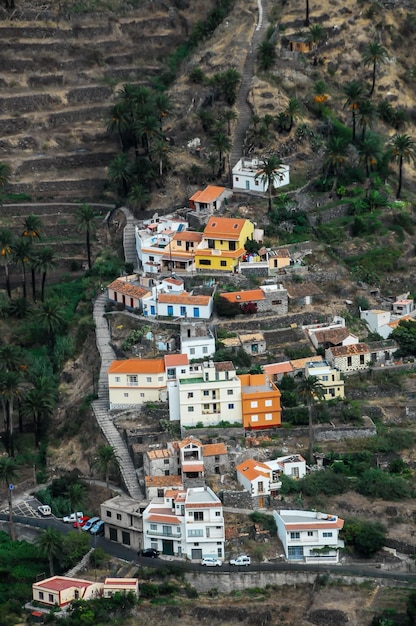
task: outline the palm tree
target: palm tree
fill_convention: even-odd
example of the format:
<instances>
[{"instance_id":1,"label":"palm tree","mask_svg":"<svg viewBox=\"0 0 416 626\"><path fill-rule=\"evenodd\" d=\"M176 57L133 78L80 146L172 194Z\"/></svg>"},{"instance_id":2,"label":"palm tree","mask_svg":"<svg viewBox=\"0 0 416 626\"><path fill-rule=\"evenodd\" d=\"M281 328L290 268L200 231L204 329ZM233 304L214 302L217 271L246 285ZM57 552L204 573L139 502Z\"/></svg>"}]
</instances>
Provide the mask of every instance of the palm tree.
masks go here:
<instances>
[{"instance_id":1,"label":"palm tree","mask_svg":"<svg viewBox=\"0 0 416 626\"><path fill-rule=\"evenodd\" d=\"M122 197L126 197L128 192L128 186L131 179L131 164L127 153L122 153L113 158L108 167L108 174L110 182L117 185L119 195Z\"/></svg>"},{"instance_id":2,"label":"palm tree","mask_svg":"<svg viewBox=\"0 0 416 626\"><path fill-rule=\"evenodd\" d=\"M62 551L62 544L63 538L61 533L57 530L53 528L46 528L35 540L35 544L38 549L39 553L42 557L48 557L50 576L54 576L54 557L57 557Z\"/></svg>"},{"instance_id":3,"label":"palm tree","mask_svg":"<svg viewBox=\"0 0 416 626\"><path fill-rule=\"evenodd\" d=\"M14 237L12 232L5 228L0 229L0 252L2 264L3 264L5 269L6 285L7 292L10 299L11 297L11 292L9 270L9 265L12 259L13 255L13 249Z\"/></svg>"},{"instance_id":4,"label":"palm tree","mask_svg":"<svg viewBox=\"0 0 416 626\"><path fill-rule=\"evenodd\" d=\"M94 465L97 470L105 475L106 487L108 491L109 488L109 476L111 469L118 467L120 460L116 453L115 448L110 445L101 445L98 449L98 455L94 462Z\"/></svg>"},{"instance_id":5,"label":"palm tree","mask_svg":"<svg viewBox=\"0 0 416 626\"><path fill-rule=\"evenodd\" d=\"M13 418L14 400L20 396L21 391L22 373L18 371L4 371L0 373L0 396L3 407L7 443L6 447L11 457L14 457L14 425Z\"/></svg>"},{"instance_id":6,"label":"palm tree","mask_svg":"<svg viewBox=\"0 0 416 626\"><path fill-rule=\"evenodd\" d=\"M86 490L83 484L77 482L70 485L66 494L69 501L70 509L75 515L75 519L77 519L76 513L83 508L86 497ZM81 527L80 524L77 524L78 530L81 531Z\"/></svg>"},{"instance_id":7,"label":"palm tree","mask_svg":"<svg viewBox=\"0 0 416 626\"><path fill-rule=\"evenodd\" d=\"M151 155L152 145L152 140L161 137L160 124L159 120L156 116L152 114L153 115L147 115L139 119L135 122L134 129L136 136L141 140L142 144L145 149L147 155Z\"/></svg>"},{"instance_id":8,"label":"palm tree","mask_svg":"<svg viewBox=\"0 0 416 626\"><path fill-rule=\"evenodd\" d=\"M343 86L343 90L346 97L346 101L343 108L348 108L352 114L352 142L355 143L356 137L356 117L359 104L364 98L364 89L362 84L357 81L351 81Z\"/></svg>"},{"instance_id":9,"label":"palm tree","mask_svg":"<svg viewBox=\"0 0 416 626\"><path fill-rule=\"evenodd\" d=\"M29 238L22 237L15 239L13 246L13 260L21 265L22 275L23 296L26 300L27 295L26 282L26 264L29 262L31 254L31 248L32 244Z\"/></svg>"},{"instance_id":10,"label":"palm tree","mask_svg":"<svg viewBox=\"0 0 416 626\"><path fill-rule=\"evenodd\" d=\"M133 185L129 193L127 198L130 205L142 211L150 201L150 194L144 185L138 183Z\"/></svg>"},{"instance_id":11,"label":"palm tree","mask_svg":"<svg viewBox=\"0 0 416 626\"><path fill-rule=\"evenodd\" d=\"M229 137L222 132L218 132L212 139L213 146L218 153L219 168L219 176L223 173L225 169L225 159L224 155L230 152L232 145Z\"/></svg>"},{"instance_id":12,"label":"palm tree","mask_svg":"<svg viewBox=\"0 0 416 626\"><path fill-rule=\"evenodd\" d=\"M90 239L91 235L95 232L96 226L96 217L94 212L92 208L88 205L84 203L77 209L76 214L77 226L79 231L85 233L86 237L86 243L88 263L88 269L91 269L92 265L91 260L91 246Z\"/></svg>"},{"instance_id":13,"label":"palm tree","mask_svg":"<svg viewBox=\"0 0 416 626\"><path fill-rule=\"evenodd\" d=\"M374 133L368 133L364 140L359 143L358 149L361 161L364 163L367 179L370 179L370 174L375 165L379 162L383 152L381 143L380 136Z\"/></svg>"},{"instance_id":14,"label":"palm tree","mask_svg":"<svg viewBox=\"0 0 416 626\"><path fill-rule=\"evenodd\" d=\"M318 51L319 45L325 37L325 32L323 28L320 24L316 24L309 27L308 40L312 43L314 52L314 57L313 64L315 67L318 63Z\"/></svg>"},{"instance_id":15,"label":"palm tree","mask_svg":"<svg viewBox=\"0 0 416 626\"><path fill-rule=\"evenodd\" d=\"M44 302L44 297L46 280L47 272L54 269L57 264L57 258L55 252L52 248L48 246L39 249L34 259L35 269L42 273L41 288L41 301Z\"/></svg>"},{"instance_id":16,"label":"palm tree","mask_svg":"<svg viewBox=\"0 0 416 626\"><path fill-rule=\"evenodd\" d=\"M18 469L19 465L15 458L2 456L4 457L0 457L0 481L6 485L8 492L9 516L10 537L13 542L15 540L15 536L13 514L13 484L19 477Z\"/></svg>"},{"instance_id":17,"label":"palm tree","mask_svg":"<svg viewBox=\"0 0 416 626\"><path fill-rule=\"evenodd\" d=\"M263 184L264 188L268 190L268 212L270 213L272 209L272 192L276 182L282 179L281 168L282 163L276 155L271 155L271 156L262 160L260 170L256 173L255 178L259 178Z\"/></svg>"},{"instance_id":18,"label":"palm tree","mask_svg":"<svg viewBox=\"0 0 416 626\"><path fill-rule=\"evenodd\" d=\"M414 163L416 159L416 145L413 139L409 135L405 134L400 135L396 134L390 141L390 150L391 160L398 163L398 186L396 196L397 200L400 198L402 185L402 179L403 175L402 172L404 162L410 163L410 162Z\"/></svg>"},{"instance_id":19,"label":"palm tree","mask_svg":"<svg viewBox=\"0 0 416 626\"><path fill-rule=\"evenodd\" d=\"M110 133L118 133L120 144L123 152L126 152L130 146L134 144L134 135L132 121L132 117L128 108L124 102L117 102L110 110L109 118L107 124L107 131Z\"/></svg>"},{"instance_id":20,"label":"palm tree","mask_svg":"<svg viewBox=\"0 0 416 626\"><path fill-rule=\"evenodd\" d=\"M361 135L361 141L364 141L365 137L366 129L371 127L375 119L376 115L376 108L370 99L365 99L360 102L358 108L358 120L362 130Z\"/></svg>"},{"instance_id":21,"label":"palm tree","mask_svg":"<svg viewBox=\"0 0 416 626\"><path fill-rule=\"evenodd\" d=\"M343 137L332 136L327 143L325 151L325 164L327 168L327 175L332 170L334 177L331 193L336 189L339 174L341 166L343 165L346 159L347 143Z\"/></svg>"},{"instance_id":22,"label":"palm tree","mask_svg":"<svg viewBox=\"0 0 416 626\"><path fill-rule=\"evenodd\" d=\"M237 119L238 117L237 113L232 109L226 109L223 113L222 117L227 123L227 133L230 137L231 133L231 122Z\"/></svg>"},{"instance_id":23,"label":"palm tree","mask_svg":"<svg viewBox=\"0 0 416 626\"><path fill-rule=\"evenodd\" d=\"M56 404L56 399L53 386L52 387L49 378L44 377L37 381L37 386L30 389L24 394L22 408L22 413L24 417L33 417L35 433L35 447L39 447L46 420L51 416Z\"/></svg>"},{"instance_id":24,"label":"palm tree","mask_svg":"<svg viewBox=\"0 0 416 626\"><path fill-rule=\"evenodd\" d=\"M308 409L309 435L309 462L312 466L314 462L313 451L313 443L314 439L313 434L313 404L317 401L322 401L324 398L324 387L316 376L308 376L302 380L299 389L300 396L307 405Z\"/></svg>"},{"instance_id":25,"label":"palm tree","mask_svg":"<svg viewBox=\"0 0 416 626\"><path fill-rule=\"evenodd\" d=\"M161 92L157 92L153 99L153 104L159 120L159 127L162 131L162 124L164 118L168 117L172 110L172 104L169 98L165 93Z\"/></svg>"},{"instance_id":26,"label":"palm tree","mask_svg":"<svg viewBox=\"0 0 416 626\"><path fill-rule=\"evenodd\" d=\"M268 39L264 39L258 46L257 50L259 67L261 71L267 71L273 64L275 60L276 56L276 51L275 44Z\"/></svg>"},{"instance_id":27,"label":"palm tree","mask_svg":"<svg viewBox=\"0 0 416 626\"><path fill-rule=\"evenodd\" d=\"M372 97L375 87L377 65L386 63L388 57L386 49L378 42L370 42L362 54L362 59L365 66L372 65L372 84L369 96Z\"/></svg>"},{"instance_id":28,"label":"palm tree","mask_svg":"<svg viewBox=\"0 0 416 626\"><path fill-rule=\"evenodd\" d=\"M159 163L159 177L162 178L163 176L163 170L168 164L168 155L171 151L171 147L169 141L164 137L157 137L153 143L152 141L151 150L151 158L155 157Z\"/></svg>"},{"instance_id":29,"label":"palm tree","mask_svg":"<svg viewBox=\"0 0 416 626\"><path fill-rule=\"evenodd\" d=\"M313 98L315 103L319 105L322 105L328 98L327 86L325 82L324 81L320 79L315 82L313 90L314 97Z\"/></svg>"},{"instance_id":30,"label":"palm tree","mask_svg":"<svg viewBox=\"0 0 416 626\"><path fill-rule=\"evenodd\" d=\"M289 134L292 129L295 120L302 118L302 108L301 104L297 98L293 97L290 98L287 106L284 112L289 121L289 125L288 130Z\"/></svg>"},{"instance_id":31,"label":"palm tree","mask_svg":"<svg viewBox=\"0 0 416 626\"><path fill-rule=\"evenodd\" d=\"M34 319L38 321L41 324L46 325L48 334L50 350L53 353L55 345L56 335L65 327L66 323L64 316L64 310L60 301L54 298L47 298L40 304L34 314Z\"/></svg>"},{"instance_id":32,"label":"palm tree","mask_svg":"<svg viewBox=\"0 0 416 626\"><path fill-rule=\"evenodd\" d=\"M38 216L34 215L30 215L25 218L23 228L22 237L28 237L32 242L39 241L41 238L42 221Z\"/></svg>"}]
</instances>

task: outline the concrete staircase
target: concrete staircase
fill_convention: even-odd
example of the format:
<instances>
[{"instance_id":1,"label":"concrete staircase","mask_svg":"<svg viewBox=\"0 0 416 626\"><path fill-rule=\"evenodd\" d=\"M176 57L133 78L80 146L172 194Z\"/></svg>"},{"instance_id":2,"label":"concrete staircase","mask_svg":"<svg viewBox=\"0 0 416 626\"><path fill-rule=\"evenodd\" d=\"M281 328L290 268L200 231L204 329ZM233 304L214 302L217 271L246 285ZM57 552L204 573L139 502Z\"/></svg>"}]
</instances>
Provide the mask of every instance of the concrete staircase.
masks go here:
<instances>
[{"instance_id":1,"label":"concrete staircase","mask_svg":"<svg viewBox=\"0 0 416 626\"><path fill-rule=\"evenodd\" d=\"M104 316L105 310L105 306L107 299L106 294L101 294L96 300L94 304L94 320L96 328L96 339L97 345L101 358L101 363L100 374L98 384L98 399L91 404L98 424L109 445L114 448L119 459L119 464L120 470L126 489L131 497L140 500L145 498L138 484L136 472L125 442L117 429L114 425L108 410L109 402L107 370L110 364L116 357L113 350L110 345L110 334L107 321Z\"/></svg>"},{"instance_id":2,"label":"concrete staircase","mask_svg":"<svg viewBox=\"0 0 416 626\"><path fill-rule=\"evenodd\" d=\"M126 217L126 225L123 231L123 245L125 262L133 263L134 268L137 269L138 267L138 259L136 247L135 236L135 225L136 221L134 217L131 213L127 208L122 207L121 209Z\"/></svg>"},{"instance_id":3,"label":"concrete staircase","mask_svg":"<svg viewBox=\"0 0 416 626\"><path fill-rule=\"evenodd\" d=\"M231 167L233 167L244 154L244 142L253 112L248 102L248 98L252 85L252 80L254 73L256 54L257 56L257 48L264 36L268 26L267 15L267 0L264 1L264 6L261 5L261 0L258 0L259 10L259 21L253 35L247 55L242 74L242 79L239 90L236 103L238 111L238 119L235 128L232 143L232 150L230 156Z\"/></svg>"}]
</instances>

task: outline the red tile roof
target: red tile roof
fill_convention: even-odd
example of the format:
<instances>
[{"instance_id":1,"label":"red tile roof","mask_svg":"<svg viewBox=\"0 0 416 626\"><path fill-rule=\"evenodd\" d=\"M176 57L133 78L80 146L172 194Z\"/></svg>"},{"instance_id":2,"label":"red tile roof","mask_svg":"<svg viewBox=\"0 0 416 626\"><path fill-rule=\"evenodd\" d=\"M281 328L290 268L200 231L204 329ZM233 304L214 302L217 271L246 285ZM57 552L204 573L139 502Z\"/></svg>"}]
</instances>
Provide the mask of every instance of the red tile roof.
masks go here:
<instances>
[{"instance_id":1,"label":"red tile roof","mask_svg":"<svg viewBox=\"0 0 416 626\"><path fill-rule=\"evenodd\" d=\"M238 240L241 232L247 221L248 220L242 219L211 216L204 230L204 238L234 240Z\"/></svg>"},{"instance_id":2,"label":"red tile roof","mask_svg":"<svg viewBox=\"0 0 416 626\"><path fill-rule=\"evenodd\" d=\"M115 279L112 283L108 285L107 289L112 290L118 293L126 295L131 297L140 298L149 292L148 290L140 286L118 279Z\"/></svg>"},{"instance_id":3,"label":"red tile roof","mask_svg":"<svg viewBox=\"0 0 416 626\"><path fill-rule=\"evenodd\" d=\"M217 456L227 454L227 448L225 444L226 443L219 443L217 444L209 444L203 445L202 450L203 457L213 456Z\"/></svg>"},{"instance_id":4,"label":"red tile roof","mask_svg":"<svg viewBox=\"0 0 416 626\"><path fill-rule=\"evenodd\" d=\"M177 524L181 524L181 520L179 520L176 516L164 515L160 515L151 513L147 519L147 521L154 522L174 524L177 525Z\"/></svg>"},{"instance_id":5,"label":"red tile roof","mask_svg":"<svg viewBox=\"0 0 416 626\"><path fill-rule=\"evenodd\" d=\"M127 359L125 360L116 360L112 362L108 370L108 374L120 373L133 374L137 373L154 374L165 373L164 359Z\"/></svg>"},{"instance_id":6,"label":"red tile roof","mask_svg":"<svg viewBox=\"0 0 416 626\"><path fill-rule=\"evenodd\" d=\"M347 328L343 327L335 328L323 330L311 330L310 333L315 335L316 339L319 344L326 343L330 343L334 345L340 344L345 339L350 335L350 333Z\"/></svg>"},{"instance_id":7,"label":"red tile roof","mask_svg":"<svg viewBox=\"0 0 416 626\"><path fill-rule=\"evenodd\" d=\"M41 587L53 591L60 592L67 589L75 588L79 588L83 589L88 587L94 584L90 581L80 579L70 578L58 576L54 576L54 577L43 580L39 582L35 583L37 587Z\"/></svg>"},{"instance_id":8,"label":"red tile roof","mask_svg":"<svg viewBox=\"0 0 416 626\"><path fill-rule=\"evenodd\" d=\"M234 292L225 292L218 294L230 302L234 302L238 303L243 302L254 302L262 300L266 298L264 291L260 289L252 289L254 290L249 290Z\"/></svg>"},{"instance_id":9,"label":"red tile roof","mask_svg":"<svg viewBox=\"0 0 416 626\"><path fill-rule=\"evenodd\" d=\"M185 354L171 354L169 355L165 355L164 358L166 368L169 367L173 367L187 365L189 364L189 360L187 355Z\"/></svg>"},{"instance_id":10,"label":"red tile roof","mask_svg":"<svg viewBox=\"0 0 416 626\"><path fill-rule=\"evenodd\" d=\"M179 231L181 232L176 232L174 236L173 235L173 240L178 241L191 241L199 243L202 239L203 237L203 233L199 232L187 231Z\"/></svg>"},{"instance_id":11,"label":"red tile roof","mask_svg":"<svg viewBox=\"0 0 416 626\"><path fill-rule=\"evenodd\" d=\"M293 367L289 361L279 363L269 364L263 366L263 371L267 374L271 375L276 374L281 374L288 373L293 371Z\"/></svg>"},{"instance_id":12,"label":"red tile roof","mask_svg":"<svg viewBox=\"0 0 416 626\"><path fill-rule=\"evenodd\" d=\"M334 357L351 356L353 355L368 354L371 352L370 348L364 343L359 343L345 346L337 346L329 348L330 351Z\"/></svg>"},{"instance_id":13,"label":"red tile roof","mask_svg":"<svg viewBox=\"0 0 416 626\"><path fill-rule=\"evenodd\" d=\"M145 483L146 487L167 487L182 486L182 480L180 476L172 475L168 476L145 476Z\"/></svg>"},{"instance_id":14,"label":"red tile roof","mask_svg":"<svg viewBox=\"0 0 416 626\"><path fill-rule=\"evenodd\" d=\"M244 476L251 481L260 476L270 478L271 474L271 469L266 465L260 462L253 459L248 459L236 466L236 471Z\"/></svg>"},{"instance_id":15,"label":"red tile roof","mask_svg":"<svg viewBox=\"0 0 416 626\"><path fill-rule=\"evenodd\" d=\"M205 203L209 204L218 198L225 190L225 188L220 186L209 185L203 190L199 190L192 195L190 199L192 201L200 203Z\"/></svg>"},{"instance_id":16,"label":"red tile roof","mask_svg":"<svg viewBox=\"0 0 416 626\"><path fill-rule=\"evenodd\" d=\"M158 297L158 302L168 304L180 304L184 305L188 304L191 305L195 305L208 306L211 299L211 297L202 295L198 296L194 296L186 292L182 292L178 294L167 294L161 293Z\"/></svg>"}]
</instances>

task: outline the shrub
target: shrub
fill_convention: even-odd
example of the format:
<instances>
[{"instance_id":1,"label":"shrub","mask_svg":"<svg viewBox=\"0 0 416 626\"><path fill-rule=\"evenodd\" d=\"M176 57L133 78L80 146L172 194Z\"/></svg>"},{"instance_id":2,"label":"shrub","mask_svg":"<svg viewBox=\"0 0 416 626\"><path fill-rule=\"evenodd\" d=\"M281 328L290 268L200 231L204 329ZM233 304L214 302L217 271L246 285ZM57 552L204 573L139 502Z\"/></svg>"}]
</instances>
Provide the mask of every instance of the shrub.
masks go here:
<instances>
[{"instance_id":1,"label":"shrub","mask_svg":"<svg viewBox=\"0 0 416 626\"><path fill-rule=\"evenodd\" d=\"M365 557L370 557L383 547L385 539L386 532L383 526L377 522L353 520L346 520L343 533L346 545L352 547L361 555Z\"/></svg>"},{"instance_id":2,"label":"shrub","mask_svg":"<svg viewBox=\"0 0 416 626\"><path fill-rule=\"evenodd\" d=\"M359 493L367 497L376 498L388 499L397 501L411 497L411 490L409 485L405 479L400 476L392 475L380 469L368 469L359 477L356 488Z\"/></svg>"}]
</instances>

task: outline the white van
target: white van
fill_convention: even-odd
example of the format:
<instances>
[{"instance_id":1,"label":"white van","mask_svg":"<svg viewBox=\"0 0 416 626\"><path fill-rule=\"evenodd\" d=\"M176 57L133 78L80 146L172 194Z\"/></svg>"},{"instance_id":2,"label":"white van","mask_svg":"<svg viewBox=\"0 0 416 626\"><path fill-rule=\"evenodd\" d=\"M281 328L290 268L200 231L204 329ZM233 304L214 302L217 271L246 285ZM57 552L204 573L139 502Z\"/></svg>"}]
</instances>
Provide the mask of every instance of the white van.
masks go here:
<instances>
[{"instance_id":1,"label":"white van","mask_svg":"<svg viewBox=\"0 0 416 626\"><path fill-rule=\"evenodd\" d=\"M252 563L251 562L250 556L246 555L241 555L236 558L230 560L230 565L239 566L248 566Z\"/></svg>"},{"instance_id":2,"label":"white van","mask_svg":"<svg viewBox=\"0 0 416 626\"><path fill-rule=\"evenodd\" d=\"M48 505L42 505L38 507L37 511L43 516L49 516L52 514L51 507Z\"/></svg>"}]
</instances>

